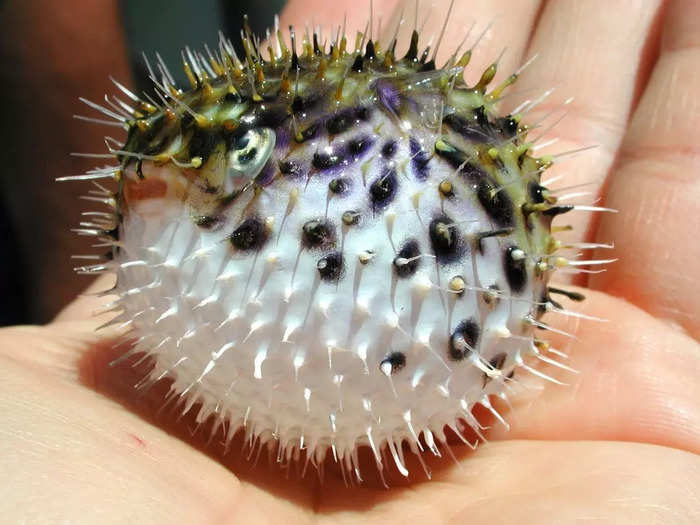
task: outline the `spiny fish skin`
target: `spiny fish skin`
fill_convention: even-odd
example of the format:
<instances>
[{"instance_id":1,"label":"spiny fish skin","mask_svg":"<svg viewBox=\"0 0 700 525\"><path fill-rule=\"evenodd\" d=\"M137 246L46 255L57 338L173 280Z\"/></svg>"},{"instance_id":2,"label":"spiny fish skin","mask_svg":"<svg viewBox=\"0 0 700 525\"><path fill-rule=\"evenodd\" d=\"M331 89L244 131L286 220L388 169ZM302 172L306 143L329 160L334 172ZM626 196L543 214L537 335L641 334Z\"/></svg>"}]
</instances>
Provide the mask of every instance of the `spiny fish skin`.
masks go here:
<instances>
[{"instance_id":1,"label":"spiny fish skin","mask_svg":"<svg viewBox=\"0 0 700 525\"><path fill-rule=\"evenodd\" d=\"M532 332L549 301L547 283L556 262L552 254L558 245L549 232L557 201L540 184L540 176L551 160L531 157L521 116L498 115L494 105L516 75L487 92L497 66L489 67L475 86L467 86L461 77L471 53L452 57L441 70L419 50L415 32L406 56L397 59L394 42L384 51L375 41L349 51L345 36L335 41L329 50L319 48L317 40L303 42L301 56L289 49L279 34L279 51L264 60L249 37L244 38L247 58L241 63L226 39L211 60L191 53L184 63L192 88L184 91L172 84L164 65L154 82L162 101L143 101L119 86L134 102L125 144L113 151L120 164L114 171L119 182L111 231L112 259L106 266L117 273L117 322L129 326L138 340L131 352L151 354L155 366L143 384L169 377L186 410L200 404L197 420L227 421L228 439L241 427L264 443L277 439L281 457L298 458L302 448L316 465L330 451L349 471L357 468L357 446L371 446L379 469L384 468L381 451L387 446L399 471L405 472L401 442L420 454L425 444L434 454L445 440L445 425L456 430L460 419L480 432L471 410L479 402L498 415L488 401L490 395L505 396L506 385L525 358L547 345Z\"/></svg>"}]
</instances>

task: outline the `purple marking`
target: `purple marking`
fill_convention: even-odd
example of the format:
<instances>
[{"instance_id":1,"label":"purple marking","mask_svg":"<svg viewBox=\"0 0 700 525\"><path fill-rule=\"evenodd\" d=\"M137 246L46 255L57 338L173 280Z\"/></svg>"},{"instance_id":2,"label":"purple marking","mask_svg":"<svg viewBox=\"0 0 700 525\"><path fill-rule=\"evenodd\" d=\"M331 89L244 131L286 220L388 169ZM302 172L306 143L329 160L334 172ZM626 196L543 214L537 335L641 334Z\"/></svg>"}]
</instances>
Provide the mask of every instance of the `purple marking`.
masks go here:
<instances>
[{"instance_id":1,"label":"purple marking","mask_svg":"<svg viewBox=\"0 0 700 525\"><path fill-rule=\"evenodd\" d=\"M270 158L263 167L259 174L254 179L255 183L259 186L266 186L271 183L274 178L276 171L275 166L275 162Z\"/></svg>"},{"instance_id":2,"label":"purple marking","mask_svg":"<svg viewBox=\"0 0 700 525\"><path fill-rule=\"evenodd\" d=\"M409 142L411 159L411 164L415 175L418 180L425 180L429 175L428 163L430 159L426 152L422 148L419 142L415 138L411 137Z\"/></svg>"},{"instance_id":3,"label":"purple marking","mask_svg":"<svg viewBox=\"0 0 700 525\"><path fill-rule=\"evenodd\" d=\"M401 104L401 95L398 89L391 81L384 79L380 79L375 82L375 87L379 101L382 105L395 115L399 112Z\"/></svg>"},{"instance_id":4,"label":"purple marking","mask_svg":"<svg viewBox=\"0 0 700 525\"><path fill-rule=\"evenodd\" d=\"M352 158L353 163L358 160L371 149L374 144L374 139L368 136L358 136L348 141L347 146L348 153Z\"/></svg>"},{"instance_id":5,"label":"purple marking","mask_svg":"<svg viewBox=\"0 0 700 525\"><path fill-rule=\"evenodd\" d=\"M291 141L292 135L290 129L286 126L280 126L275 129L275 136L276 134L275 143L275 150L287 149Z\"/></svg>"},{"instance_id":6,"label":"purple marking","mask_svg":"<svg viewBox=\"0 0 700 525\"><path fill-rule=\"evenodd\" d=\"M388 159L392 158L396 152L397 148L397 144L395 140L391 140L386 142L382 148L381 153L382 151L382 156Z\"/></svg>"}]
</instances>

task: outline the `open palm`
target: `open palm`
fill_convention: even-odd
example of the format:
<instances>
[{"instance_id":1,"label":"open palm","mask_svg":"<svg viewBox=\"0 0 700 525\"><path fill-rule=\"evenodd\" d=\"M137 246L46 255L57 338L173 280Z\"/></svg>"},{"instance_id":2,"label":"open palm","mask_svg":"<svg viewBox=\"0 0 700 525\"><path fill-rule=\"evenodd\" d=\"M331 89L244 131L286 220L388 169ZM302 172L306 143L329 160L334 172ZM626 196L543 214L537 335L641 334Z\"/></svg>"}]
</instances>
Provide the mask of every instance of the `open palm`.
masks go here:
<instances>
[{"instance_id":1,"label":"open palm","mask_svg":"<svg viewBox=\"0 0 700 525\"><path fill-rule=\"evenodd\" d=\"M162 406L163 389L156 387L143 395L132 387L143 374L142 365L107 366L119 353L110 334L93 330L103 319L88 319L95 298L79 298L46 327L17 327L0 330L0 516L9 522L157 523L378 522L463 523L570 523L587 520L608 523L700 523L700 318L700 243L700 151L695 140L700 126L700 4L694 0L556 1L457 0L442 46L447 56L474 20L481 25L496 21L480 43L466 78L473 78L508 45L499 70L510 73L527 57L540 54L513 88L526 99L556 85L563 98L547 99L527 116L534 123L572 96L567 117L551 133L559 138L555 151L595 144L600 146L552 169L550 178L566 174L553 188L589 183L584 189L621 213L593 218L584 213L571 218L577 240L615 243L616 264L589 279L586 303L566 306L609 322L562 323L577 339L554 339L554 346L570 355L564 362L580 373L540 368L568 385L545 383L536 378L515 376L523 386L508 411L509 431L495 423L486 434L490 441L474 451L454 445L456 459L431 460L432 480L427 482L419 464L413 466L411 480L392 477L388 491L371 478L361 487L346 487L339 473L329 468L322 484L312 473L301 479L262 458L254 467L238 441L228 452L190 419ZM325 0L299 0L288 4L282 23L336 24L344 8ZM400 8L397 0L375 0L374 6L385 14L384 28L392 33ZM423 32L438 31L449 2L437 0ZM363 27L368 13L348 4L348 27Z\"/></svg>"}]
</instances>

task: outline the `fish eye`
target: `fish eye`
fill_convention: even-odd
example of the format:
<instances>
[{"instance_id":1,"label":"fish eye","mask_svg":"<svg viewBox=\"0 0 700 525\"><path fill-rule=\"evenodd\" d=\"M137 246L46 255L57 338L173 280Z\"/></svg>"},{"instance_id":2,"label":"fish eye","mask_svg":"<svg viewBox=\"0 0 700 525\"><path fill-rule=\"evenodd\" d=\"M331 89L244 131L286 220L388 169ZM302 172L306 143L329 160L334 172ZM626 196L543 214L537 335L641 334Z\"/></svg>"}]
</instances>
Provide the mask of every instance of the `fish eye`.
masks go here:
<instances>
[{"instance_id":1,"label":"fish eye","mask_svg":"<svg viewBox=\"0 0 700 525\"><path fill-rule=\"evenodd\" d=\"M245 149L248 145L250 141L250 130L246 133L238 137L235 143L235 148L236 150L240 150Z\"/></svg>"},{"instance_id":2,"label":"fish eye","mask_svg":"<svg viewBox=\"0 0 700 525\"><path fill-rule=\"evenodd\" d=\"M275 132L271 129L267 128L257 128L248 130L240 137L236 141L233 149L229 152L227 165L229 176L236 181L244 181L254 179L260 172L268 160L274 148L276 140Z\"/></svg>"}]
</instances>

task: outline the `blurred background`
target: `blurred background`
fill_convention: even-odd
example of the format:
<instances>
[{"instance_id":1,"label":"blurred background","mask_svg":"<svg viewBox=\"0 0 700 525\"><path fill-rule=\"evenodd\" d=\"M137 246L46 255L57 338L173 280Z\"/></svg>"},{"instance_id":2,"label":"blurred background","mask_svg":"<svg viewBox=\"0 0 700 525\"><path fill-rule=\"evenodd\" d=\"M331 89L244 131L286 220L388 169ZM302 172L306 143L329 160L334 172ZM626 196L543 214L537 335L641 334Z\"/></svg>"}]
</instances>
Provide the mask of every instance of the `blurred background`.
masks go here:
<instances>
[{"instance_id":1,"label":"blurred background","mask_svg":"<svg viewBox=\"0 0 700 525\"><path fill-rule=\"evenodd\" d=\"M181 83L185 83L180 66L180 50L187 45L202 50L205 43L216 50L219 29L237 43L243 15L247 13L252 30L261 35L285 4L285 0L77 0L0 0L0 215L0 325L46 322L90 282L90 278L74 275L71 254L91 253L89 239L77 237L70 229L76 227L87 204L77 198L87 190L86 183L55 182L56 177L78 174L98 165L100 160L71 157L70 152L105 153L104 134L122 138L121 130L77 121L73 114L97 116L77 100L80 95L99 103L105 94L114 92L109 75L136 91L150 90L141 53L153 58L157 50Z\"/></svg>"}]
</instances>

